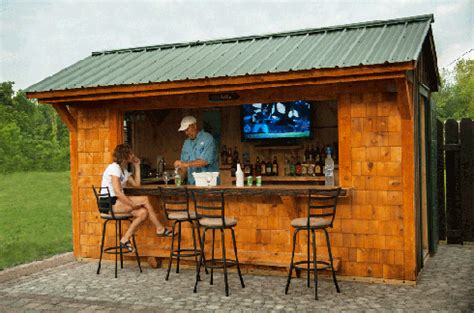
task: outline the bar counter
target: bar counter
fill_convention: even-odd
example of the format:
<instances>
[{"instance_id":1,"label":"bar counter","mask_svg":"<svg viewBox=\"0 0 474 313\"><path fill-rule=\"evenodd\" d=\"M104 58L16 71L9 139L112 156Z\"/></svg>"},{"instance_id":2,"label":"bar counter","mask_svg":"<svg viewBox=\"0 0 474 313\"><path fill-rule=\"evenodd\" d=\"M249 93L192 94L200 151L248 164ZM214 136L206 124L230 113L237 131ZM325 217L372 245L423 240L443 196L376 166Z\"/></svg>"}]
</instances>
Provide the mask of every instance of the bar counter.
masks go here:
<instances>
[{"instance_id":1,"label":"bar counter","mask_svg":"<svg viewBox=\"0 0 474 313\"><path fill-rule=\"evenodd\" d=\"M231 217L235 217L238 223L235 229L239 260L246 266L253 268L265 267L288 268L291 256L291 244L293 230L290 223L292 219L307 216L306 208L307 202L304 197L310 188L315 189L326 190L330 187L305 184L299 185L272 185L236 187L237 186L222 185L211 187L186 186L189 190L198 189L221 190L225 191L225 215ZM139 231L137 241L144 256L158 257L163 260L169 256L170 240L153 236L153 230L150 223L146 232ZM171 227L171 223L167 221L160 206L158 187L175 188L171 183L167 187L163 185L149 184L134 188L125 188L126 195L144 195L148 196L163 223ZM340 262L347 257L347 248L343 246L341 231L341 221L337 214L331 236L333 254L335 259L335 268L339 268ZM306 248L306 235L299 235L299 243L296 248L296 257L303 257ZM342 188L340 199L338 206L346 206L350 201L351 188ZM318 235L317 239L319 247L318 252L319 259L327 259L327 253L324 238ZM191 246L191 231L187 228L183 233L183 246ZM232 248L231 236L226 234L226 246ZM190 198L190 208L193 209L193 204ZM216 242L218 248L220 243Z\"/></svg>"},{"instance_id":2,"label":"bar counter","mask_svg":"<svg viewBox=\"0 0 474 313\"><path fill-rule=\"evenodd\" d=\"M182 186L191 190L195 189L218 190L223 190L226 195L267 196L302 196L307 195L308 189L327 190L335 187L299 184L297 185L277 185L249 186L239 187L227 185L222 185L207 187L202 187L191 185ZM159 195L159 187L168 188L177 188L173 185L167 185L148 184L137 187L131 187L125 188L125 193L128 195L145 195L154 196ZM345 197L350 195L350 188L341 188L340 197Z\"/></svg>"}]
</instances>

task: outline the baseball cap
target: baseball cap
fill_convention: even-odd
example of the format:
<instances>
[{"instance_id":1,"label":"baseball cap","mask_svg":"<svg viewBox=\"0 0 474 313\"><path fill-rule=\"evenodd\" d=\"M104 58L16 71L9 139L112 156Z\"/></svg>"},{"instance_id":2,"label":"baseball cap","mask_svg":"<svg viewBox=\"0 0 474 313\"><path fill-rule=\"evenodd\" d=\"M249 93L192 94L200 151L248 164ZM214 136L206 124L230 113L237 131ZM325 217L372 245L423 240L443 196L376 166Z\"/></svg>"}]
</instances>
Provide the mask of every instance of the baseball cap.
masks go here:
<instances>
[{"instance_id":1,"label":"baseball cap","mask_svg":"<svg viewBox=\"0 0 474 313\"><path fill-rule=\"evenodd\" d=\"M184 131L191 125L197 123L197 121L195 117L193 116L184 116L181 122L180 129L179 127L178 131Z\"/></svg>"}]
</instances>

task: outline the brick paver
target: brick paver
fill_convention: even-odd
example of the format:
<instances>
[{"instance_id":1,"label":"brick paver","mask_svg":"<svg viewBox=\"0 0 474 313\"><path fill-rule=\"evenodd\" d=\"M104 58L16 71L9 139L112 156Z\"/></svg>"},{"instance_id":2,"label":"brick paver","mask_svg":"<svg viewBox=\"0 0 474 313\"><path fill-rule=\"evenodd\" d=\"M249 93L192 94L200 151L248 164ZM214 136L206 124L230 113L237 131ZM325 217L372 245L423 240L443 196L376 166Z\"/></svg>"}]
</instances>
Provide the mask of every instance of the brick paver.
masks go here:
<instances>
[{"instance_id":1,"label":"brick paver","mask_svg":"<svg viewBox=\"0 0 474 313\"><path fill-rule=\"evenodd\" d=\"M377 284L340 280L341 293L337 294L331 280L325 278L321 280L319 287L320 301L313 300L313 289L308 289L304 279L293 279L288 296L284 294L284 289L286 278L281 276L264 276L244 274L246 289L241 288L236 273L229 273L230 297L225 297L223 289L223 278L221 273L215 273L214 285L210 287L208 278L203 274L204 281L199 284L198 294L193 293L194 271L190 269L183 269L180 274L173 273L168 282L164 280L166 269L145 268L141 275L132 263L120 271L117 279L113 279L113 264L105 264L100 275L95 275L96 263L72 262L6 281L0 283L0 310L7 312L25 312L66 311L78 312L149 311L168 312L210 311L222 312L293 311L299 312L320 310L344 311L474 311L474 245L456 246L441 245L436 256L430 259L422 273L416 286Z\"/></svg>"}]
</instances>

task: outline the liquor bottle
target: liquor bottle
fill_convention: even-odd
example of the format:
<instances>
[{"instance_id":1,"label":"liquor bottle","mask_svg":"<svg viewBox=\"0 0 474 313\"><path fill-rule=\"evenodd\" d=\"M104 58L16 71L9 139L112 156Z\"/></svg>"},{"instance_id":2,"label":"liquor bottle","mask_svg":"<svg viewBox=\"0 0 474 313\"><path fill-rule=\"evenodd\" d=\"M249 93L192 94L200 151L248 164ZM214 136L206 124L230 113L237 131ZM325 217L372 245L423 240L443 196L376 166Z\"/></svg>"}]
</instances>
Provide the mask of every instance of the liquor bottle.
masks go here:
<instances>
[{"instance_id":1,"label":"liquor bottle","mask_svg":"<svg viewBox=\"0 0 474 313\"><path fill-rule=\"evenodd\" d=\"M232 150L229 146L227 154L227 162L225 162L229 165L231 165L233 162L233 155Z\"/></svg>"},{"instance_id":2,"label":"liquor bottle","mask_svg":"<svg viewBox=\"0 0 474 313\"><path fill-rule=\"evenodd\" d=\"M243 172L245 176L250 176L251 174L251 165L249 161L247 159L244 164L244 170Z\"/></svg>"},{"instance_id":3,"label":"liquor bottle","mask_svg":"<svg viewBox=\"0 0 474 313\"><path fill-rule=\"evenodd\" d=\"M310 160L310 151L308 147L309 146L306 146L304 152L304 158L303 163L305 163Z\"/></svg>"},{"instance_id":4,"label":"liquor bottle","mask_svg":"<svg viewBox=\"0 0 474 313\"><path fill-rule=\"evenodd\" d=\"M266 164L266 175L268 176L272 176L272 164L271 160L267 160L269 161Z\"/></svg>"},{"instance_id":5,"label":"liquor bottle","mask_svg":"<svg viewBox=\"0 0 474 313\"><path fill-rule=\"evenodd\" d=\"M255 167L255 176L261 176L261 166L260 159L257 155L255 166L254 169Z\"/></svg>"},{"instance_id":6,"label":"liquor bottle","mask_svg":"<svg viewBox=\"0 0 474 313\"><path fill-rule=\"evenodd\" d=\"M295 176L296 172L295 160L294 156L291 157L290 166L289 164L290 168L290 176Z\"/></svg>"},{"instance_id":7,"label":"liquor bottle","mask_svg":"<svg viewBox=\"0 0 474 313\"><path fill-rule=\"evenodd\" d=\"M315 154L314 146L312 144L311 147L309 151L309 159L308 161L307 159L308 163L313 163L314 158Z\"/></svg>"},{"instance_id":8,"label":"liquor bottle","mask_svg":"<svg viewBox=\"0 0 474 313\"><path fill-rule=\"evenodd\" d=\"M318 152L315 163L315 176L322 176L323 174L323 162L321 158L320 157L319 150Z\"/></svg>"},{"instance_id":9,"label":"liquor bottle","mask_svg":"<svg viewBox=\"0 0 474 313\"><path fill-rule=\"evenodd\" d=\"M334 162L331 156L331 147L327 147L326 150L326 155L324 169L325 181L325 185L328 186L334 186Z\"/></svg>"},{"instance_id":10,"label":"liquor bottle","mask_svg":"<svg viewBox=\"0 0 474 313\"><path fill-rule=\"evenodd\" d=\"M227 149L226 145L223 145L221 151L221 164L223 165L227 164Z\"/></svg>"},{"instance_id":11,"label":"liquor bottle","mask_svg":"<svg viewBox=\"0 0 474 313\"><path fill-rule=\"evenodd\" d=\"M320 160L320 152L319 143L318 141L317 147L314 153L314 158L315 162L319 162Z\"/></svg>"},{"instance_id":12,"label":"liquor bottle","mask_svg":"<svg viewBox=\"0 0 474 313\"><path fill-rule=\"evenodd\" d=\"M233 159L231 165L231 177L235 177L235 175L237 168L237 164L239 163L238 160Z\"/></svg>"},{"instance_id":13,"label":"liquor bottle","mask_svg":"<svg viewBox=\"0 0 474 313\"><path fill-rule=\"evenodd\" d=\"M299 155L298 157L297 155L297 161L295 166L295 170L296 176L301 176L302 172L302 165L300 159Z\"/></svg>"},{"instance_id":14,"label":"liquor bottle","mask_svg":"<svg viewBox=\"0 0 474 313\"><path fill-rule=\"evenodd\" d=\"M241 168L240 163L237 163L236 172L235 174L236 178L236 186L239 187L243 187L244 185L244 174Z\"/></svg>"},{"instance_id":15,"label":"liquor bottle","mask_svg":"<svg viewBox=\"0 0 474 313\"><path fill-rule=\"evenodd\" d=\"M239 158L239 153L236 146L235 148L234 146L233 159L238 160Z\"/></svg>"},{"instance_id":16,"label":"liquor bottle","mask_svg":"<svg viewBox=\"0 0 474 313\"><path fill-rule=\"evenodd\" d=\"M285 159L285 163L284 174L285 176L289 176L291 175L290 168L290 161L286 156Z\"/></svg>"},{"instance_id":17,"label":"liquor bottle","mask_svg":"<svg viewBox=\"0 0 474 313\"><path fill-rule=\"evenodd\" d=\"M278 171L279 173L278 167L277 156L274 156L274 158L272 166L272 175L274 176L278 176Z\"/></svg>"},{"instance_id":18,"label":"liquor bottle","mask_svg":"<svg viewBox=\"0 0 474 313\"><path fill-rule=\"evenodd\" d=\"M261 168L261 176L265 176L266 174L266 164L264 158L265 157L262 157Z\"/></svg>"}]
</instances>

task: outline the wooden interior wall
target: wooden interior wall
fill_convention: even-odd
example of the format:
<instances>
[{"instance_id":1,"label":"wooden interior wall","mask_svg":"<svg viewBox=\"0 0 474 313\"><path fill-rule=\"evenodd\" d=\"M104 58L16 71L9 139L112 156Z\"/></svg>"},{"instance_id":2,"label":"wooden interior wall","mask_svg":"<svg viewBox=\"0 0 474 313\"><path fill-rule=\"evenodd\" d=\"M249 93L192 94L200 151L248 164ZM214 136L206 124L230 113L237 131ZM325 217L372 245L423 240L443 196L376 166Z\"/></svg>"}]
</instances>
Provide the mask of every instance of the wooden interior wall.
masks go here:
<instances>
[{"instance_id":1,"label":"wooden interior wall","mask_svg":"<svg viewBox=\"0 0 474 313\"><path fill-rule=\"evenodd\" d=\"M156 155L164 156L167 163L167 168L171 169L174 160L179 159L182 145L185 138L184 133L177 131L182 117L186 115L193 115L197 118L201 128L203 127L202 117L204 112L211 110L217 111L221 118L221 140L219 150L224 145L233 149L237 148L241 157L243 152L248 152L251 158L251 162L254 164L257 156L263 157L267 161L276 155L279 162L280 176L283 176L284 158L298 155L302 158L304 148L313 145L322 147L327 144L333 145L338 140L337 131L337 101L312 101L314 105L313 118L313 126L314 138L298 142L299 148L283 150L278 145L276 149L266 148L258 148L255 143L241 141L240 106L233 106L217 108L191 109L174 109L150 110L139 112L133 119L133 147L138 156L147 162L152 168L156 167Z\"/></svg>"}]
</instances>

